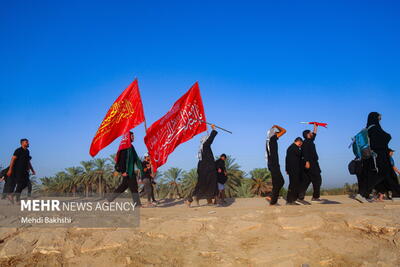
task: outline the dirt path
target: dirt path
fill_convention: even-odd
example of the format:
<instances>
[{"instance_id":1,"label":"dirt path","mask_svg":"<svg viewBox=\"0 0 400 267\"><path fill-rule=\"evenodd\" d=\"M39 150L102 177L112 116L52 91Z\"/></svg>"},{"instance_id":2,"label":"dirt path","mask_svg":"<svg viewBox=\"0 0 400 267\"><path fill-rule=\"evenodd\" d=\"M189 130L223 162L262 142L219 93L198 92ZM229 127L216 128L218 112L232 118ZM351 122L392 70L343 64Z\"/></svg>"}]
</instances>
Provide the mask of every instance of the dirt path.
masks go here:
<instances>
[{"instance_id":1,"label":"dirt path","mask_svg":"<svg viewBox=\"0 0 400 267\"><path fill-rule=\"evenodd\" d=\"M179 201L164 203L162 208L141 209L141 227L134 229L64 229L24 228L18 229L0 228L0 266L7 266L132 266L300 266L305 263L311 266L400 266L400 201L377 203L360 204L344 196L327 197L329 204L315 204L307 206L286 206L268 207L263 199L237 199L227 207L200 207L188 208Z\"/></svg>"}]
</instances>

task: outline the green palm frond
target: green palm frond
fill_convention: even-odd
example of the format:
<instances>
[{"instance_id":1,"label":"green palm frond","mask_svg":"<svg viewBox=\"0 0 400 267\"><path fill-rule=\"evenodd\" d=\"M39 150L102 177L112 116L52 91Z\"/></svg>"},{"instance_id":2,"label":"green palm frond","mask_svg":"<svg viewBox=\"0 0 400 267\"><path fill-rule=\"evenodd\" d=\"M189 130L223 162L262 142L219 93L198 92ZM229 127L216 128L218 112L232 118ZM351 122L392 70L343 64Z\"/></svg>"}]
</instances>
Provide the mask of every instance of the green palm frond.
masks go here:
<instances>
[{"instance_id":1,"label":"green palm frond","mask_svg":"<svg viewBox=\"0 0 400 267\"><path fill-rule=\"evenodd\" d=\"M183 197L188 197L192 195L196 185L198 178L197 170L198 169L194 168L184 174L182 182L182 187Z\"/></svg>"},{"instance_id":2,"label":"green palm frond","mask_svg":"<svg viewBox=\"0 0 400 267\"><path fill-rule=\"evenodd\" d=\"M251 193L260 197L265 195L270 192L272 188L270 182L270 180L271 176L269 171L265 168L258 168L256 169L255 169L250 172L251 180L252 180L251 185L250 191Z\"/></svg>"},{"instance_id":3,"label":"green palm frond","mask_svg":"<svg viewBox=\"0 0 400 267\"><path fill-rule=\"evenodd\" d=\"M184 171L180 168L172 167L163 173L164 178L163 183L166 183L167 185L169 198L175 198L176 196L179 198L183 197L182 196L181 183L182 176L184 175Z\"/></svg>"}]
</instances>

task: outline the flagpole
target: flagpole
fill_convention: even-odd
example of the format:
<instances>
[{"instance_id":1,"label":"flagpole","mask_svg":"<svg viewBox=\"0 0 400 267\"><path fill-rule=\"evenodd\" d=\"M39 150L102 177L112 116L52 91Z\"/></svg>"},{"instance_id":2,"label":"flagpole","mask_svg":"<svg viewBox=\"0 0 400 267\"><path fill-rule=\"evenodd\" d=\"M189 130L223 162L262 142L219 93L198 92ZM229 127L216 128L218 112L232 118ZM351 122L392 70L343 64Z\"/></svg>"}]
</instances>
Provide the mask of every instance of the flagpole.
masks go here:
<instances>
[{"instance_id":1,"label":"flagpole","mask_svg":"<svg viewBox=\"0 0 400 267\"><path fill-rule=\"evenodd\" d=\"M213 125L217 128L222 130L231 134L234 134L230 131L225 129L215 125L215 124L210 123L205 121L199 120L197 120L203 123L205 123L209 125Z\"/></svg>"},{"instance_id":2,"label":"flagpole","mask_svg":"<svg viewBox=\"0 0 400 267\"><path fill-rule=\"evenodd\" d=\"M146 116L144 115L144 123L145 133L147 133L147 127ZM141 99L142 99L141 96L139 87L138 85L138 90L140 98ZM143 113L144 113L144 105L142 101ZM138 79L135 75L135 79L133 80L138 80Z\"/></svg>"},{"instance_id":3,"label":"flagpole","mask_svg":"<svg viewBox=\"0 0 400 267\"><path fill-rule=\"evenodd\" d=\"M144 122L145 134L147 134L147 123L145 113L144 115ZM154 173L153 168L151 163L150 161L151 171L152 175L154 175ZM140 97L140 99L142 99L141 96L139 87L138 89ZM144 105L142 101L143 112L144 114ZM137 77L135 77L135 80L137 80Z\"/></svg>"}]
</instances>

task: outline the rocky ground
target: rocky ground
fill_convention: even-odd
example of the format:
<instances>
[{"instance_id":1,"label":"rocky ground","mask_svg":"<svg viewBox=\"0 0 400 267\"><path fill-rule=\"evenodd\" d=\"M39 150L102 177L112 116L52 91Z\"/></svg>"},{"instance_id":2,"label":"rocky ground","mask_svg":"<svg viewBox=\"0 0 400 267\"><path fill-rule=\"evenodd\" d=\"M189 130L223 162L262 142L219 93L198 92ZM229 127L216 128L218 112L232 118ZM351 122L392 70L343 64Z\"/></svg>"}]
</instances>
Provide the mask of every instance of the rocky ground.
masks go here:
<instances>
[{"instance_id":1,"label":"rocky ground","mask_svg":"<svg viewBox=\"0 0 400 267\"><path fill-rule=\"evenodd\" d=\"M249 199L235 199L226 207L211 207L205 206L188 208L180 201L162 203L162 207L141 209L141 227L133 229L87 229L65 228L51 229L28 227L18 229L0 228L0 266L187 266L303 266L364 266L400 266L400 201L362 204L343 196L332 196L323 204L314 204L307 206L283 206L273 207L267 206L265 200L259 198Z\"/></svg>"}]
</instances>

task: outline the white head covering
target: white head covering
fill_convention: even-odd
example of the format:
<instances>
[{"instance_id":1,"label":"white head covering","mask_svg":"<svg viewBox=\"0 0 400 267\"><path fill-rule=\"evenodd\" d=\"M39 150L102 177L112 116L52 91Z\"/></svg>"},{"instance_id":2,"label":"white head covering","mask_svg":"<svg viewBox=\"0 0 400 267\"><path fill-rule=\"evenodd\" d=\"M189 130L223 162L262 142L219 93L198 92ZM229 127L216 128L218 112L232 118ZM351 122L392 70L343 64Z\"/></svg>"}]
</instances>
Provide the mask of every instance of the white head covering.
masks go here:
<instances>
[{"instance_id":1,"label":"white head covering","mask_svg":"<svg viewBox=\"0 0 400 267\"><path fill-rule=\"evenodd\" d=\"M202 156L203 146L205 142L206 142L209 137L209 135L206 135L202 136L200 140L200 144L198 154L198 158L201 162L202 159Z\"/></svg>"},{"instance_id":2,"label":"white head covering","mask_svg":"<svg viewBox=\"0 0 400 267\"><path fill-rule=\"evenodd\" d=\"M269 144L271 137L275 135L275 134L279 132L279 129L275 127L272 127L269 131L268 129L266 141L267 145L267 149L268 148L265 152L265 159L267 163L268 166L268 154L270 150Z\"/></svg>"}]
</instances>

